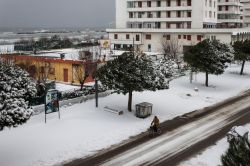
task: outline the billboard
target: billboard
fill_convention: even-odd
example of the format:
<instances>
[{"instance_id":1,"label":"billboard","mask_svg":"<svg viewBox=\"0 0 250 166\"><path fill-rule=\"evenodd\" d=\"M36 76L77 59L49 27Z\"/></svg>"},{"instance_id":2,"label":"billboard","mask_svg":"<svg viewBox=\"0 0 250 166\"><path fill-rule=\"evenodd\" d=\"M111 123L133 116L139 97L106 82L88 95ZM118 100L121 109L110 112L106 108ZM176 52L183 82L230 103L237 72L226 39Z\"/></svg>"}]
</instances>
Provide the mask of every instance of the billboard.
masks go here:
<instances>
[{"instance_id":1,"label":"billboard","mask_svg":"<svg viewBox=\"0 0 250 166\"><path fill-rule=\"evenodd\" d=\"M110 40L99 40L99 41L101 48L106 48L104 49L110 48Z\"/></svg>"},{"instance_id":2,"label":"billboard","mask_svg":"<svg viewBox=\"0 0 250 166\"><path fill-rule=\"evenodd\" d=\"M58 90L49 90L46 95L45 109L45 113L48 114L52 113L60 111L59 110L59 101L58 94Z\"/></svg>"}]
</instances>

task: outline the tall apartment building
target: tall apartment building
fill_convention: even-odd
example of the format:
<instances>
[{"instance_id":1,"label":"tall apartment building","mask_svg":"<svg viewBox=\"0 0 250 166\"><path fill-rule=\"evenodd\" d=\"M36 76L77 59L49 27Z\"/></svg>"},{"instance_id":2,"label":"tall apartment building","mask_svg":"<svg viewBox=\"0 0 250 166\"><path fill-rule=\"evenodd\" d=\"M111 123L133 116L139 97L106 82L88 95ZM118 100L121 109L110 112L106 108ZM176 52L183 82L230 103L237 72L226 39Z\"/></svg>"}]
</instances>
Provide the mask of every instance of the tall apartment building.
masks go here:
<instances>
[{"instance_id":1,"label":"tall apartment building","mask_svg":"<svg viewBox=\"0 0 250 166\"><path fill-rule=\"evenodd\" d=\"M250 0L241 0L241 2L243 5L243 16L244 26L249 27L250 27Z\"/></svg>"},{"instance_id":2,"label":"tall apartment building","mask_svg":"<svg viewBox=\"0 0 250 166\"><path fill-rule=\"evenodd\" d=\"M225 0L225 3L221 2L224 0L116 0L116 29L107 29L111 43L113 49L127 49L134 46L137 49L146 52L162 52L162 40L177 40L181 46L181 51L185 49L185 46L193 45L201 41L206 38L215 38L225 42L231 42L233 33L234 35L236 30L238 33L242 29L231 29L234 28L238 28L242 26L242 22L237 20L240 15L239 7L241 7L238 0L236 4L238 5L237 10L234 5L230 5L232 0ZM219 22L221 26L227 25L227 29L217 28ZM234 6L232 7L226 7L224 6ZM231 19L235 21L234 23ZM221 11L217 10L221 9Z\"/></svg>"},{"instance_id":3,"label":"tall apartment building","mask_svg":"<svg viewBox=\"0 0 250 166\"><path fill-rule=\"evenodd\" d=\"M218 22L217 27L220 28L242 28L243 26L243 8L242 10L243 4L239 1L241 0L218 0Z\"/></svg>"}]
</instances>

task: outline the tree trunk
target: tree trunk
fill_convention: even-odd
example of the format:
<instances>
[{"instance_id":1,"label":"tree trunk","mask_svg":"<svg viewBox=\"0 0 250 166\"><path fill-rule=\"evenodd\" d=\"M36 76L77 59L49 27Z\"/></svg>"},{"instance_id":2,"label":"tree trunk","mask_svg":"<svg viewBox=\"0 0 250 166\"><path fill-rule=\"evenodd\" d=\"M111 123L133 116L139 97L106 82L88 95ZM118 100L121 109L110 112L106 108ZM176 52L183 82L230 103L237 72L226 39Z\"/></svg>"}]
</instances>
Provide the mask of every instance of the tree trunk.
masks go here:
<instances>
[{"instance_id":1,"label":"tree trunk","mask_svg":"<svg viewBox=\"0 0 250 166\"><path fill-rule=\"evenodd\" d=\"M208 72L206 72L206 80L205 84L208 88Z\"/></svg>"},{"instance_id":2,"label":"tree trunk","mask_svg":"<svg viewBox=\"0 0 250 166\"><path fill-rule=\"evenodd\" d=\"M242 66L241 70L240 75L243 75L244 68L245 64L245 60L243 60Z\"/></svg>"},{"instance_id":3,"label":"tree trunk","mask_svg":"<svg viewBox=\"0 0 250 166\"><path fill-rule=\"evenodd\" d=\"M83 84L81 81L80 85L81 83L81 89L80 89L82 92L83 88L84 82Z\"/></svg>"},{"instance_id":4,"label":"tree trunk","mask_svg":"<svg viewBox=\"0 0 250 166\"><path fill-rule=\"evenodd\" d=\"M130 92L129 93L128 106L128 111L131 112L132 112L132 91Z\"/></svg>"}]
</instances>

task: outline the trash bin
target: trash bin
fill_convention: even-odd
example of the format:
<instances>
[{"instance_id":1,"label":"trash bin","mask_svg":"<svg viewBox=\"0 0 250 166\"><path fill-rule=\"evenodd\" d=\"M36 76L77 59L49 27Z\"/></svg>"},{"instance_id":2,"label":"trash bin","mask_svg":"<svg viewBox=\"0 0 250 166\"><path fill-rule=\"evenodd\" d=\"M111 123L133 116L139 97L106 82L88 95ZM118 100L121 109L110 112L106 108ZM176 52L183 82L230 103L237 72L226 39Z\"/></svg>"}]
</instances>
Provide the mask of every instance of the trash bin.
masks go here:
<instances>
[{"instance_id":1,"label":"trash bin","mask_svg":"<svg viewBox=\"0 0 250 166\"><path fill-rule=\"evenodd\" d=\"M152 114L152 110L153 104L145 102L141 103L136 105L136 117L143 118L145 118L151 115Z\"/></svg>"}]
</instances>

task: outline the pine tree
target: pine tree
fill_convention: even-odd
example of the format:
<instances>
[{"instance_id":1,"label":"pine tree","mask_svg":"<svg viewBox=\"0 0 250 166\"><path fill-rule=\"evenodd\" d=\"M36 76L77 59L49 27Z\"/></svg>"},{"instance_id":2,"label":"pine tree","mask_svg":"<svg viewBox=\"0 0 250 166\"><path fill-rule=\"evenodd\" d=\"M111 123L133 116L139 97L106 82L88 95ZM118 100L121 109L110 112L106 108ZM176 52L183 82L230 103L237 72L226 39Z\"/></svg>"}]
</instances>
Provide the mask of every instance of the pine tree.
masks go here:
<instances>
[{"instance_id":1,"label":"pine tree","mask_svg":"<svg viewBox=\"0 0 250 166\"><path fill-rule=\"evenodd\" d=\"M166 77L170 78L172 75L169 71L164 74L158 64L155 64L150 60L145 57L147 56L135 55L132 53L125 53L116 59L112 61L107 62L107 64L102 67L96 72L96 76L101 82L105 86L110 89L114 90L116 93L129 94L128 106L128 110L132 112L132 93L135 91L140 92L145 90L149 90L154 91L160 89L168 89L168 81ZM158 67L158 69L154 68Z\"/></svg>"},{"instance_id":2,"label":"pine tree","mask_svg":"<svg viewBox=\"0 0 250 166\"><path fill-rule=\"evenodd\" d=\"M232 139L229 142L229 148L226 152L225 155L222 155L221 160L223 166L250 166L250 143L248 137L248 133L247 133L243 136L236 136Z\"/></svg>"},{"instance_id":3,"label":"pine tree","mask_svg":"<svg viewBox=\"0 0 250 166\"><path fill-rule=\"evenodd\" d=\"M32 109L30 108L28 104L28 100L32 97L36 95L36 86L32 79L29 76L27 72L18 67L10 65L5 63L0 60L0 130L3 130L5 126L6 127L16 127L26 122L30 117L32 113Z\"/></svg>"},{"instance_id":4,"label":"pine tree","mask_svg":"<svg viewBox=\"0 0 250 166\"><path fill-rule=\"evenodd\" d=\"M240 73L240 75L243 75L245 63L250 60L250 40L247 40L243 41L236 41L233 45L235 51L234 58L235 60L242 61L242 65Z\"/></svg>"},{"instance_id":5,"label":"pine tree","mask_svg":"<svg viewBox=\"0 0 250 166\"><path fill-rule=\"evenodd\" d=\"M233 58L233 49L228 45L218 42L220 41L206 39L194 46L187 52L184 55L184 61L188 63L194 72L195 71L205 72L206 76L206 78L205 85L208 86L208 76L209 74L213 74L218 75L224 73L225 68L228 68L227 63L231 62Z\"/></svg>"}]
</instances>

